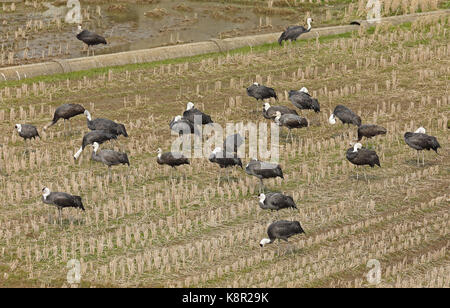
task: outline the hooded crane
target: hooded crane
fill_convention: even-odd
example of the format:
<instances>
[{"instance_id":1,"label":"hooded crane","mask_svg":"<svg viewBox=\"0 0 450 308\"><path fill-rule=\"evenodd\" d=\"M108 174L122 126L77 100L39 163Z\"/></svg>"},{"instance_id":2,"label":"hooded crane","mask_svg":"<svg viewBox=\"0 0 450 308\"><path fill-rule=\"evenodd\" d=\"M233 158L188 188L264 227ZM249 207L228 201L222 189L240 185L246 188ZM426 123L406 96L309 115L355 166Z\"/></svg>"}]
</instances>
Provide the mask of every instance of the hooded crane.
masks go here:
<instances>
[{"instance_id":1,"label":"hooded crane","mask_svg":"<svg viewBox=\"0 0 450 308\"><path fill-rule=\"evenodd\" d=\"M277 212L282 209L297 209L297 207L292 197L290 196L285 195L281 193L270 193L266 194L262 193L258 196L259 200L259 205L261 209L266 210L277 211Z\"/></svg>"},{"instance_id":2,"label":"hooded crane","mask_svg":"<svg viewBox=\"0 0 450 308\"><path fill-rule=\"evenodd\" d=\"M230 153L237 153L239 148L243 143L244 145L244 139L239 133L228 136L223 143L223 148L225 152Z\"/></svg>"},{"instance_id":3,"label":"hooded crane","mask_svg":"<svg viewBox=\"0 0 450 308\"><path fill-rule=\"evenodd\" d=\"M267 230L268 238L265 238L260 241L260 247L263 247L268 244L272 244L276 240L278 239L278 244L282 240L288 242L288 238L289 238L297 234L305 234L305 232L298 221L279 220L274 222L270 224ZM278 255L279 253L279 245L278 247Z\"/></svg>"},{"instance_id":4,"label":"hooded crane","mask_svg":"<svg viewBox=\"0 0 450 308\"><path fill-rule=\"evenodd\" d=\"M278 40L278 42L281 46L284 40L296 41L297 39L301 34L309 32L311 29L311 22L314 20L311 18L307 18L307 29L306 29L302 26L297 26L299 25L293 26L289 26L281 35Z\"/></svg>"},{"instance_id":5,"label":"hooded crane","mask_svg":"<svg viewBox=\"0 0 450 308\"><path fill-rule=\"evenodd\" d=\"M111 133L106 131L100 130L94 130L96 131L91 131L87 133L83 136L82 142L82 146L80 148L74 155L74 160L77 160L86 146L91 145L93 145L96 141L99 145L105 142L113 139L115 140L117 139L117 135Z\"/></svg>"},{"instance_id":6,"label":"hooded crane","mask_svg":"<svg viewBox=\"0 0 450 308\"><path fill-rule=\"evenodd\" d=\"M60 106L55 110L52 122L45 126L44 127L44 131L58 122L59 119L64 119L64 130L66 129L65 126L65 121L70 119L71 118L84 113L86 109L82 106L78 104L64 104ZM69 123L69 130L71 129L70 126L70 120Z\"/></svg>"},{"instance_id":7,"label":"hooded crane","mask_svg":"<svg viewBox=\"0 0 450 308\"><path fill-rule=\"evenodd\" d=\"M37 137L41 138L40 137L36 127L32 125L28 124L15 124L15 128L17 131L20 137L21 137L25 140L25 144L27 139L34 139Z\"/></svg>"},{"instance_id":8,"label":"hooded crane","mask_svg":"<svg viewBox=\"0 0 450 308\"><path fill-rule=\"evenodd\" d=\"M419 151L422 151L422 163L424 166L424 154L423 150L433 150L437 153L437 149L441 147L436 137L427 135L425 130L422 126L413 133L411 132L406 132L404 135L404 139L408 146L409 146L415 150L417 150L417 161L418 167L420 164Z\"/></svg>"},{"instance_id":9,"label":"hooded crane","mask_svg":"<svg viewBox=\"0 0 450 308\"><path fill-rule=\"evenodd\" d=\"M129 160L127 155L128 154L106 149L98 151L99 149L99 143L95 142L94 142L92 146L93 146L93 151L91 156L91 160L103 163L104 165L108 166L108 172L109 178L111 175L110 170L112 165L128 164L126 165L130 166Z\"/></svg>"},{"instance_id":10,"label":"hooded crane","mask_svg":"<svg viewBox=\"0 0 450 308\"><path fill-rule=\"evenodd\" d=\"M169 125L172 131L176 132L177 133L181 136L181 135L190 134L199 134L195 129L194 123L185 118L180 115L177 115L170 123Z\"/></svg>"},{"instance_id":11,"label":"hooded crane","mask_svg":"<svg viewBox=\"0 0 450 308\"><path fill-rule=\"evenodd\" d=\"M268 103L264 103L263 108L263 115L266 119L270 119L271 120L275 119L277 111L281 113L282 115L287 114L289 114L298 115L296 111L285 106L272 106Z\"/></svg>"},{"instance_id":12,"label":"hooded crane","mask_svg":"<svg viewBox=\"0 0 450 308\"><path fill-rule=\"evenodd\" d=\"M306 87L304 87L298 91L293 90L289 91L289 99L295 107L299 108L300 109L310 109L314 110L315 113L320 112L320 106L317 99L311 97Z\"/></svg>"},{"instance_id":13,"label":"hooded crane","mask_svg":"<svg viewBox=\"0 0 450 308\"><path fill-rule=\"evenodd\" d=\"M239 167L243 168L242 162L240 158L236 157L237 156L233 153L228 153L224 151L219 147L216 147L212 152L209 157L209 161L213 163L217 163L220 167L220 168L224 168L236 166L241 166ZM227 173L228 182L229 180L229 174ZM220 177L219 180L220 182Z\"/></svg>"},{"instance_id":14,"label":"hooded crane","mask_svg":"<svg viewBox=\"0 0 450 308\"><path fill-rule=\"evenodd\" d=\"M176 167L182 165L186 164L190 164L189 160L183 155L181 153L171 152L167 152L163 153L161 148L158 148L157 153L157 163L160 165L167 165L171 167L176 169Z\"/></svg>"},{"instance_id":15,"label":"hooded crane","mask_svg":"<svg viewBox=\"0 0 450 308\"><path fill-rule=\"evenodd\" d=\"M296 128L308 127L308 122L306 119L294 114L284 114L282 115L280 111L276 111L275 123L278 125L288 127L289 131L286 138L286 142L290 134L291 136L291 141L292 139L291 129Z\"/></svg>"},{"instance_id":16,"label":"hooded crane","mask_svg":"<svg viewBox=\"0 0 450 308\"><path fill-rule=\"evenodd\" d=\"M187 105L186 109L183 114L183 117L191 122L191 123L196 124L195 119L197 118L201 119L201 124L203 125L213 123L213 122L210 116L206 114L194 107L194 105L192 102L188 102Z\"/></svg>"},{"instance_id":17,"label":"hooded crane","mask_svg":"<svg viewBox=\"0 0 450 308\"><path fill-rule=\"evenodd\" d=\"M369 165L372 169L376 164L380 167L381 167L380 163L379 158L375 151L369 150L363 147L360 143L356 143L353 147L349 148L346 153L346 158L353 164L357 166ZM365 174L364 172L364 176L367 181L367 178ZM358 179L358 172L357 174L357 181Z\"/></svg>"},{"instance_id":18,"label":"hooded crane","mask_svg":"<svg viewBox=\"0 0 450 308\"><path fill-rule=\"evenodd\" d=\"M82 29L81 25L78 25L78 33L76 36L76 38L86 44L88 48L87 49L87 56L89 56L89 51L90 47L95 45L102 44L107 44L107 42L104 37L90 31ZM94 49L93 51L93 56L94 54Z\"/></svg>"},{"instance_id":19,"label":"hooded crane","mask_svg":"<svg viewBox=\"0 0 450 308\"><path fill-rule=\"evenodd\" d=\"M270 88L263 85L261 85L256 82L250 86L246 89L248 96L255 98L258 102L260 100L264 101L266 99L274 98L278 100L277 94L273 88Z\"/></svg>"},{"instance_id":20,"label":"hooded crane","mask_svg":"<svg viewBox=\"0 0 450 308\"><path fill-rule=\"evenodd\" d=\"M263 179L274 178L279 177L284 178L282 170L280 165L273 163L264 162L256 160L257 159L253 159L246 165L245 172L248 174L259 178L260 182L260 187L259 191L264 190Z\"/></svg>"},{"instance_id":21,"label":"hooded crane","mask_svg":"<svg viewBox=\"0 0 450 308\"><path fill-rule=\"evenodd\" d=\"M359 125L357 132L358 136L358 140L356 141L361 141L363 137L365 137L369 139L378 135L385 135L387 132L386 128L373 124L365 124L360 126Z\"/></svg>"},{"instance_id":22,"label":"hooded crane","mask_svg":"<svg viewBox=\"0 0 450 308\"><path fill-rule=\"evenodd\" d=\"M49 204L54 205L58 208L59 214L59 220L62 225L62 217L61 212L63 208L72 207L76 208L80 208L81 210L85 211L82 201L81 197L72 195L62 192L51 192L49 188L45 187L42 189L43 195L42 200L45 204Z\"/></svg>"},{"instance_id":23,"label":"hooded crane","mask_svg":"<svg viewBox=\"0 0 450 308\"><path fill-rule=\"evenodd\" d=\"M125 137L129 137L128 136L125 126L123 124L117 123L111 120L103 118L97 118L93 120L89 111L85 109L84 113L87 119L87 124L88 128L92 131L97 130L102 130L117 135L117 136L122 135Z\"/></svg>"},{"instance_id":24,"label":"hooded crane","mask_svg":"<svg viewBox=\"0 0 450 308\"><path fill-rule=\"evenodd\" d=\"M351 124L355 125L359 127L361 124L361 118L348 108L345 106L341 105L337 105L334 110L334 111L330 116L328 122L333 125L336 124L336 117L341 120L343 124Z\"/></svg>"}]
</instances>

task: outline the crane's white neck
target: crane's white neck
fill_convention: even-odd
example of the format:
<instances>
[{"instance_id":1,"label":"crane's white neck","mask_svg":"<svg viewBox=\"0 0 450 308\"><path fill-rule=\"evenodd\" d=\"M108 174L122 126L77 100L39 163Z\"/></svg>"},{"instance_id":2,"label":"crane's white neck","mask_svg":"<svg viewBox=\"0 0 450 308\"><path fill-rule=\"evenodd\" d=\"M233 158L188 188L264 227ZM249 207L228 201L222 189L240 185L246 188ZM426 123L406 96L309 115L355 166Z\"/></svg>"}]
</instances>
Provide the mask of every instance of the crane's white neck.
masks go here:
<instances>
[{"instance_id":1,"label":"crane's white neck","mask_svg":"<svg viewBox=\"0 0 450 308\"><path fill-rule=\"evenodd\" d=\"M276 113L275 122L277 125L281 125L280 121L281 115L281 114L278 110Z\"/></svg>"},{"instance_id":2,"label":"crane's white neck","mask_svg":"<svg viewBox=\"0 0 450 308\"><path fill-rule=\"evenodd\" d=\"M302 87L300 90L300 92L309 93L307 88L306 87Z\"/></svg>"},{"instance_id":3,"label":"crane's white neck","mask_svg":"<svg viewBox=\"0 0 450 308\"><path fill-rule=\"evenodd\" d=\"M93 149L95 154L97 154L97 152L99 148L99 145L96 141L93 145Z\"/></svg>"},{"instance_id":4,"label":"crane's white neck","mask_svg":"<svg viewBox=\"0 0 450 308\"><path fill-rule=\"evenodd\" d=\"M311 28L311 18L308 18L307 21L307 26L308 24L307 30L310 30Z\"/></svg>"},{"instance_id":5,"label":"crane's white neck","mask_svg":"<svg viewBox=\"0 0 450 308\"><path fill-rule=\"evenodd\" d=\"M77 30L78 28L78 34L82 32L83 30L81 26L82 25L78 25Z\"/></svg>"},{"instance_id":6,"label":"crane's white neck","mask_svg":"<svg viewBox=\"0 0 450 308\"><path fill-rule=\"evenodd\" d=\"M180 120L181 120L182 116L181 115L177 115L174 119L175 123L176 122Z\"/></svg>"},{"instance_id":7,"label":"crane's white neck","mask_svg":"<svg viewBox=\"0 0 450 308\"><path fill-rule=\"evenodd\" d=\"M160 148L158 148L157 153L158 153L157 157L160 158L161 158L162 154L162 149Z\"/></svg>"},{"instance_id":8,"label":"crane's white neck","mask_svg":"<svg viewBox=\"0 0 450 308\"><path fill-rule=\"evenodd\" d=\"M44 188L43 191L43 195L45 201L50 194L50 190L48 188Z\"/></svg>"},{"instance_id":9,"label":"crane's white neck","mask_svg":"<svg viewBox=\"0 0 450 308\"><path fill-rule=\"evenodd\" d=\"M259 83L255 82L254 81L253 85L258 86L259 86Z\"/></svg>"},{"instance_id":10,"label":"crane's white neck","mask_svg":"<svg viewBox=\"0 0 450 308\"><path fill-rule=\"evenodd\" d=\"M425 128L424 127L420 127L414 132L416 133L420 133L425 134L426 132Z\"/></svg>"},{"instance_id":11,"label":"crane's white neck","mask_svg":"<svg viewBox=\"0 0 450 308\"><path fill-rule=\"evenodd\" d=\"M263 247L267 244L271 243L271 240L266 238L262 239L260 242L260 246Z\"/></svg>"},{"instance_id":12,"label":"crane's white neck","mask_svg":"<svg viewBox=\"0 0 450 308\"><path fill-rule=\"evenodd\" d=\"M266 198L265 193L264 195L263 193L259 195L259 201L263 203L264 202Z\"/></svg>"},{"instance_id":13,"label":"crane's white neck","mask_svg":"<svg viewBox=\"0 0 450 308\"><path fill-rule=\"evenodd\" d=\"M217 154L221 152L221 148L220 147L216 147L213 151L212 154L216 155Z\"/></svg>"},{"instance_id":14,"label":"crane's white neck","mask_svg":"<svg viewBox=\"0 0 450 308\"><path fill-rule=\"evenodd\" d=\"M75 160L77 160L81 154L83 150L83 149L81 146L80 148L74 155Z\"/></svg>"},{"instance_id":15,"label":"crane's white neck","mask_svg":"<svg viewBox=\"0 0 450 308\"><path fill-rule=\"evenodd\" d=\"M360 150L362 147L361 143L356 143L353 148L353 152L357 152L359 148Z\"/></svg>"},{"instance_id":16,"label":"crane's white neck","mask_svg":"<svg viewBox=\"0 0 450 308\"><path fill-rule=\"evenodd\" d=\"M328 120L329 123L333 125L336 124L335 115L333 114L331 114Z\"/></svg>"},{"instance_id":17,"label":"crane's white neck","mask_svg":"<svg viewBox=\"0 0 450 308\"><path fill-rule=\"evenodd\" d=\"M16 124L15 126L16 130L20 133L22 130L22 125L20 124Z\"/></svg>"},{"instance_id":18,"label":"crane's white neck","mask_svg":"<svg viewBox=\"0 0 450 308\"><path fill-rule=\"evenodd\" d=\"M194 108L194 104L192 102L188 102L186 109L187 110L192 110L190 109Z\"/></svg>"},{"instance_id":19,"label":"crane's white neck","mask_svg":"<svg viewBox=\"0 0 450 308\"><path fill-rule=\"evenodd\" d=\"M269 103L264 103L264 110L266 111L271 107Z\"/></svg>"},{"instance_id":20,"label":"crane's white neck","mask_svg":"<svg viewBox=\"0 0 450 308\"><path fill-rule=\"evenodd\" d=\"M92 121L91 115L89 111L87 110L85 110L84 113L87 119L87 120Z\"/></svg>"}]
</instances>

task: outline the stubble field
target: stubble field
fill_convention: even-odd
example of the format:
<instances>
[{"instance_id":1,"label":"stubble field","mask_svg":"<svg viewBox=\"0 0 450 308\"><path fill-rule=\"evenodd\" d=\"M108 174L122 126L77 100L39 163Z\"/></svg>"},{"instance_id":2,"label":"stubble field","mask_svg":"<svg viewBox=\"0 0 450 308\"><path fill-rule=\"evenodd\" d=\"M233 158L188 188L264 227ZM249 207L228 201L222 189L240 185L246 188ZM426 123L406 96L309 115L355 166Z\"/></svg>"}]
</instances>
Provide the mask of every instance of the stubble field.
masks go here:
<instances>
[{"instance_id":1,"label":"stubble field","mask_svg":"<svg viewBox=\"0 0 450 308\"><path fill-rule=\"evenodd\" d=\"M106 69L0 84L0 173L0 286L53 287L67 286L68 260L75 259L81 262L81 287L372 287L366 279L368 259L379 260L382 272L380 287L449 287L450 261L446 250L449 243L449 192L450 172L448 121L450 109L448 15L393 27L383 25L350 34L297 42L280 47L276 44L238 50L226 55L211 55L110 69ZM321 104L321 112L298 111L311 122L310 128L294 131L294 141L285 144L283 128L279 151L285 179L267 180L266 190L284 192L293 196L299 208L296 212L279 212L278 218L299 220L307 233L280 245L273 244L260 249L259 244L276 215L261 210L258 205L258 180L239 169L233 171L230 183L223 177L218 185L219 168L205 158L191 159L191 166L182 166L171 176L169 168L156 164L156 149L170 150L173 139L168 124L175 115L181 114L189 100L224 127L226 123L266 121L261 114L262 106L246 95L245 88L255 81L274 87L281 98L277 104L293 107L286 97L286 91L306 86ZM72 119L72 132L64 133L62 121L44 133L42 127L50 121L55 108L64 103L80 103L95 117L106 117L125 124L130 138L120 137L118 144L106 143L99 147L121 149L128 153L131 165L113 168L113 179L108 182L106 166L90 161L91 147L86 148L79 161L74 162L73 155L80 145L83 133L88 131L84 115ZM378 124L387 128L388 134L362 143L377 150L382 167L366 171L368 180L356 179L356 169L345 159L345 152L357 135L355 126L328 125L327 118L337 104L343 104L360 114L363 122ZM41 202L41 190L44 186L82 196L87 212L68 209L63 210L63 226L58 226L56 209ZM416 153L404 143L403 133L425 126L428 134L436 136L442 146L438 154L425 152L425 166L416 166ZM43 138L26 146L13 128L16 123L35 124Z\"/></svg>"}]
</instances>

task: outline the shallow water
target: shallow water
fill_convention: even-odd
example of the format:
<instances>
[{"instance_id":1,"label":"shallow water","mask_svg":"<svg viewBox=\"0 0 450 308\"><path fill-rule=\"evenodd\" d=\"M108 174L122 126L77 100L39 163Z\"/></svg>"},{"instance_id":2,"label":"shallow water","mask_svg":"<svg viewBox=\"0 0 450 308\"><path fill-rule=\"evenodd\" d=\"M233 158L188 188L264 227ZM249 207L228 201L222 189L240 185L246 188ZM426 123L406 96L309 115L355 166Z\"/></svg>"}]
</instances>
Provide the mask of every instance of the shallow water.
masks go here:
<instances>
[{"instance_id":1,"label":"shallow water","mask_svg":"<svg viewBox=\"0 0 450 308\"><path fill-rule=\"evenodd\" d=\"M257 33L276 31L301 18L292 15L284 16L270 16L270 23L273 27L266 27L266 16L254 13L251 7L228 5L206 2L195 2L171 0L153 4L124 4L124 9L109 9L114 5L121 5L117 3L111 3L100 5L102 17L98 16L95 5L86 6L81 0L81 12L88 11L90 15L90 20L83 19L83 27L104 36L109 44L105 46L94 46L95 54L103 54L142 49L179 43L197 42L217 38L222 38ZM17 12L0 15L0 31L4 51L14 49L18 55L20 59L26 46L28 46L28 54L34 58L34 62L39 61L43 51L47 56L50 45L54 53L59 50L61 44L63 55L53 55L54 58L73 58L86 55L83 44L75 38L76 32L76 24L65 24L64 19L68 9L61 0L60 5L47 4L39 10L19 3ZM56 24L52 24L51 28L39 31L27 33L27 39L20 39L14 43L13 32L30 20L43 20L45 24L56 17L62 21L61 29L57 29ZM144 14L154 9L165 9L165 14L160 17L149 17ZM261 20L263 28L259 28ZM6 40L6 32L10 34ZM5 20L7 25L2 25ZM64 54L67 49L68 54Z\"/></svg>"}]
</instances>

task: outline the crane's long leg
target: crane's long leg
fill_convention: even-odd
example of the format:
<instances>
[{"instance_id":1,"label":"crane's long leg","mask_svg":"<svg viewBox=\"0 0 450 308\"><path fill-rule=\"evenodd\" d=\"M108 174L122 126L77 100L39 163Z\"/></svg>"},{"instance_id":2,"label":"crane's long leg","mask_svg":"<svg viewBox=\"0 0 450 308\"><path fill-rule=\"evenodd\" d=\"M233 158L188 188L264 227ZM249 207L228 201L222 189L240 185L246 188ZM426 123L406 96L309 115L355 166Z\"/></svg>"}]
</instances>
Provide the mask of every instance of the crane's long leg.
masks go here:
<instances>
[{"instance_id":1,"label":"crane's long leg","mask_svg":"<svg viewBox=\"0 0 450 308\"><path fill-rule=\"evenodd\" d=\"M417 166L420 166L420 159L419 152L417 149Z\"/></svg>"},{"instance_id":2,"label":"crane's long leg","mask_svg":"<svg viewBox=\"0 0 450 308\"><path fill-rule=\"evenodd\" d=\"M260 178L260 188L259 192L262 193L260 192L264 192L264 187L263 180L264 179Z\"/></svg>"},{"instance_id":3,"label":"crane's long leg","mask_svg":"<svg viewBox=\"0 0 450 308\"><path fill-rule=\"evenodd\" d=\"M424 153L426 152L422 151L422 164L424 167Z\"/></svg>"},{"instance_id":4,"label":"crane's long leg","mask_svg":"<svg viewBox=\"0 0 450 308\"><path fill-rule=\"evenodd\" d=\"M60 224L62 227L62 208L58 207L59 217Z\"/></svg>"}]
</instances>

